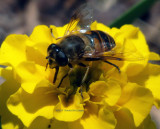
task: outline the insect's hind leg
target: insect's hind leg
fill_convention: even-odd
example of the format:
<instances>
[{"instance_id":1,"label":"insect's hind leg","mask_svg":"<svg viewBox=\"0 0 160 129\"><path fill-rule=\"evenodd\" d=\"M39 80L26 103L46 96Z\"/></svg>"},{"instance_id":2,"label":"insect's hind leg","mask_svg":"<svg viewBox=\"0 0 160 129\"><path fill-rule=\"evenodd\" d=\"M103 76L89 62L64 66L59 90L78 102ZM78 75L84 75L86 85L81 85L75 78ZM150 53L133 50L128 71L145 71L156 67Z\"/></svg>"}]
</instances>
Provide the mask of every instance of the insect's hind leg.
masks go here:
<instances>
[{"instance_id":1,"label":"insect's hind leg","mask_svg":"<svg viewBox=\"0 0 160 129\"><path fill-rule=\"evenodd\" d=\"M82 92L83 83L84 83L86 79L89 72L89 66L84 65L86 64L80 63L78 65L83 67L87 67L87 69L83 78L81 82L80 89L81 94L82 98L84 98Z\"/></svg>"},{"instance_id":2,"label":"insect's hind leg","mask_svg":"<svg viewBox=\"0 0 160 129\"><path fill-rule=\"evenodd\" d=\"M113 66L117 69L119 73L121 72L119 67L116 65L108 61L104 61L104 62L109 64Z\"/></svg>"}]
</instances>

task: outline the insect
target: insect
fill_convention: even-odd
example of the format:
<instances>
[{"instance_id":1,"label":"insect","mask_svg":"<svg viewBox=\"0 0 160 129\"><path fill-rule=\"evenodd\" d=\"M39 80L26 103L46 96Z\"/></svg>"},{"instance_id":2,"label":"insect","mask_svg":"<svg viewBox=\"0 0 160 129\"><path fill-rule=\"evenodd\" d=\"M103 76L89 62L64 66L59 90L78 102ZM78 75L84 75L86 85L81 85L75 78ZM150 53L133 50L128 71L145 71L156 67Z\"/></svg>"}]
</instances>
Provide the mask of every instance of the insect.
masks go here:
<instances>
[{"instance_id":1,"label":"insect","mask_svg":"<svg viewBox=\"0 0 160 129\"><path fill-rule=\"evenodd\" d=\"M48 48L47 50L48 56L45 58L48 59L48 63L46 65L46 69L48 65L51 69L55 68L56 70L55 75L53 81L53 83L55 83L58 75L59 67L63 67L68 65L70 69L68 73L62 77L62 78L58 86L58 88L59 88L64 79L71 73L74 64L84 67L86 67L86 71L83 78L82 79L80 87L81 91L81 96L82 94L82 85L84 82L86 78L89 71L89 66L85 65L82 61L98 61L100 60L109 64L113 66L120 72L120 70L118 66L106 60L108 59L117 60L121 60L121 58L116 57L112 55L107 55L104 53L111 51L116 45L116 44L113 38L108 34L98 30L90 30L90 25L92 22L92 18L93 12L91 8L87 5L86 4L79 7L76 11L73 16L72 16L70 21L65 32L64 37L63 36L58 44L56 44L52 43Z\"/></svg>"}]
</instances>

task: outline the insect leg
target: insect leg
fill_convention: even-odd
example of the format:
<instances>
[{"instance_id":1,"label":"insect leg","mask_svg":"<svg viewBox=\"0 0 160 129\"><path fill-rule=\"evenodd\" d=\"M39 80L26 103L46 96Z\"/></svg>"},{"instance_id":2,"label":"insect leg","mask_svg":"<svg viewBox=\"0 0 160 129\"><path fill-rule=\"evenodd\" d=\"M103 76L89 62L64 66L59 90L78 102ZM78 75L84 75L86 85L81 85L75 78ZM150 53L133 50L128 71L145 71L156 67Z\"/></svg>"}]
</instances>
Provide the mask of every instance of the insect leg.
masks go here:
<instances>
[{"instance_id":1,"label":"insect leg","mask_svg":"<svg viewBox=\"0 0 160 129\"><path fill-rule=\"evenodd\" d=\"M68 65L70 68L74 68L73 67L71 63L68 63Z\"/></svg>"},{"instance_id":2,"label":"insect leg","mask_svg":"<svg viewBox=\"0 0 160 129\"><path fill-rule=\"evenodd\" d=\"M59 88L65 78L70 74L73 69L74 68L70 68L69 72L63 76L57 88Z\"/></svg>"},{"instance_id":3,"label":"insect leg","mask_svg":"<svg viewBox=\"0 0 160 129\"><path fill-rule=\"evenodd\" d=\"M80 63L77 65L84 67L86 67L86 65L82 63Z\"/></svg>"},{"instance_id":4,"label":"insect leg","mask_svg":"<svg viewBox=\"0 0 160 129\"><path fill-rule=\"evenodd\" d=\"M46 65L45 72L47 70L49 62L48 64L48 61Z\"/></svg>"},{"instance_id":5,"label":"insect leg","mask_svg":"<svg viewBox=\"0 0 160 129\"><path fill-rule=\"evenodd\" d=\"M53 83L57 82L56 81L59 70L59 69L58 65L56 68L55 66L56 71L54 77Z\"/></svg>"},{"instance_id":6,"label":"insect leg","mask_svg":"<svg viewBox=\"0 0 160 129\"><path fill-rule=\"evenodd\" d=\"M103 61L105 62L115 67L116 67L120 74L120 72L121 72L118 66L108 61Z\"/></svg>"},{"instance_id":7,"label":"insect leg","mask_svg":"<svg viewBox=\"0 0 160 129\"><path fill-rule=\"evenodd\" d=\"M83 78L81 82L80 89L81 94L82 98L84 98L82 92L83 83L84 83L87 77L89 70L89 66L84 65L86 64L81 63L77 64L83 67L87 67L87 69Z\"/></svg>"},{"instance_id":8,"label":"insect leg","mask_svg":"<svg viewBox=\"0 0 160 129\"><path fill-rule=\"evenodd\" d=\"M96 61L101 60L101 58L97 58L99 57L95 58L85 58L86 61ZM118 66L108 61L104 60L103 61L105 62L115 67L116 67L120 74L120 70Z\"/></svg>"},{"instance_id":9,"label":"insect leg","mask_svg":"<svg viewBox=\"0 0 160 129\"><path fill-rule=\"evenodd\" d=\"M83 84L85 81L89 72L89 66L87 66L87 69L81 83L80 90L81 90L81 94L82 98L84 98L82 92L82 88Z\"/></svg>"}]
</instances>

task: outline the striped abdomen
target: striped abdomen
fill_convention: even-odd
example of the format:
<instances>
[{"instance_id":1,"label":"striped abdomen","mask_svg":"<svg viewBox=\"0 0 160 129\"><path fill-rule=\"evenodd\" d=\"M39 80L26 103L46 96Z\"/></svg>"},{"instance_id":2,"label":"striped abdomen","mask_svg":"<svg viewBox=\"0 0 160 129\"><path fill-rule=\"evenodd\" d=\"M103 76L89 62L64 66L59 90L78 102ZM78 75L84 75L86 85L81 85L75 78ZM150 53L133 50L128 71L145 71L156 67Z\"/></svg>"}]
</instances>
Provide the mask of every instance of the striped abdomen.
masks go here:
<instances>
[{"instance_id":1,"label":"striped abdomen","mask_svg":"<svg viewBox=\"0 0 160 129\"><path fill-rule=\"evenodd\" d=\"M95 49L95 53L104 52L108 51L115 47L116 44L115 43L114 39L109 35L101 31L88 31L84 34L90 41L91 46Z\"/></svg>"}]
</instances>

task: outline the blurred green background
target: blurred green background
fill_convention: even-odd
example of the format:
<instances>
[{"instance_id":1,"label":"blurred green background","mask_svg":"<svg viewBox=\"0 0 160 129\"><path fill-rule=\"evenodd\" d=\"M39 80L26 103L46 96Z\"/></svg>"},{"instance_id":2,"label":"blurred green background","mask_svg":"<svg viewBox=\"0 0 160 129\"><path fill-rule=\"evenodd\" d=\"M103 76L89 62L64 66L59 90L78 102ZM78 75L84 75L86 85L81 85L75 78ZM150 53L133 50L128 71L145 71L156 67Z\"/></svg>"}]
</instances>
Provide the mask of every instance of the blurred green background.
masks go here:
<instances>
[{"instance_id":1,"label":"blurred green background","mask_svg":"<svg viewBox=\"0 0 160 129\"><path fill-rule=\"evenodd\" d=\"M145 35L151 51L156 52L160 54L160 0L80 0L24 0L0 0L0 45L7 35L12 33L21 34L26 34L30 35L32 31L35 26L40 24L61 26L69 22L71 16L76 8L78 8L81 4L89 2L91 3L94 10L94 19L107 25L112 27L114 26L119 27L124 24L131 23L138 27L142 30ZM153 107L151 113L152 118L156 123L158 129L160 129L160 111Z\"/></svg>"}]
</instances>

